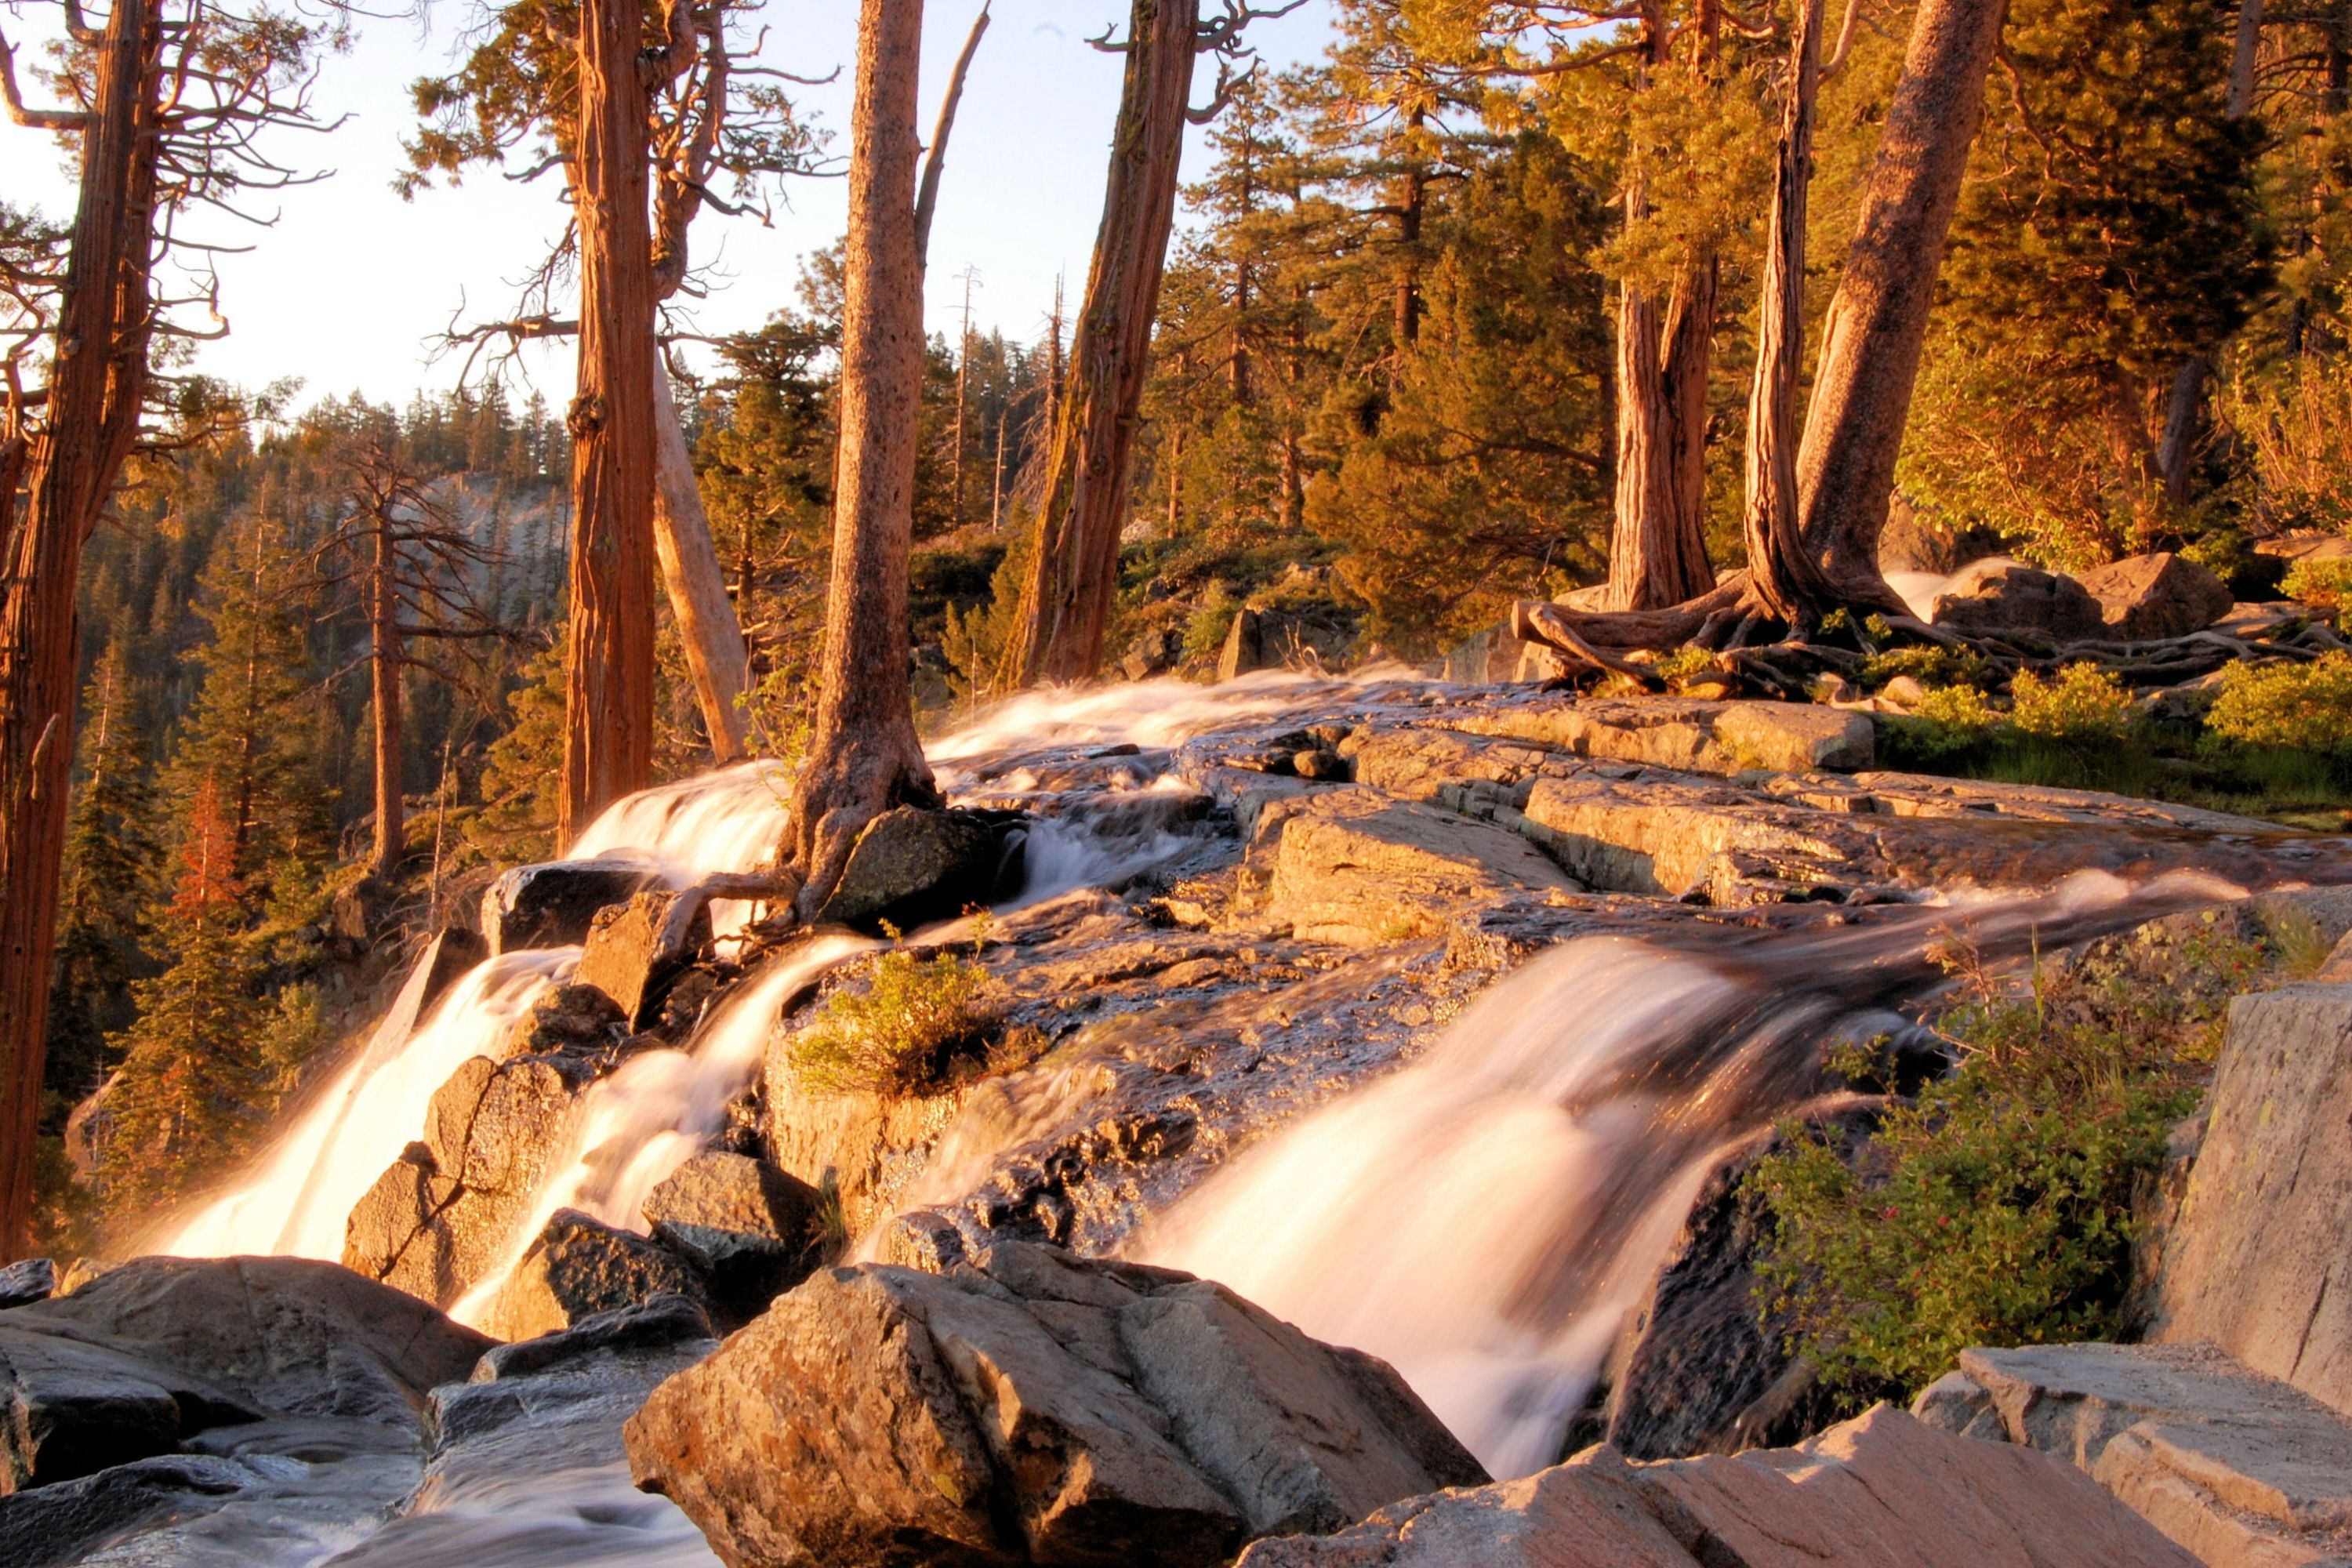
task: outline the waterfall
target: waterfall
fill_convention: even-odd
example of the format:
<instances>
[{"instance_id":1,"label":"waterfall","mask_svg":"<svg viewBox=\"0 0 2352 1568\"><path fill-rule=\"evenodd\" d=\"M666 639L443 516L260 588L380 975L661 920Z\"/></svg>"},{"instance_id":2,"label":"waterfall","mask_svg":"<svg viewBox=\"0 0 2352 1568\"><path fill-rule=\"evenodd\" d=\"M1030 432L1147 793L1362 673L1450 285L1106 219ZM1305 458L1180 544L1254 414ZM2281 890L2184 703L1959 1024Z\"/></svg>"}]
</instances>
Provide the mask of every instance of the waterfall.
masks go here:
<instances>
[{"instance_id":1,"label":"waterfall","mask_svg":"<svg viewBox=\"0 0 2352 1568\"><path fill-rule=\"evenodd\" d=\"M1872 1037L1904 1022L1888 1008L1937 983L1927 949L1946 927L1962 922L1988 955L2015 951L2037 937L2061 943L2238 890L2199 877L2167 877L2143 889L2091 871L2042 898L1988 900L1904 916L1881 926L1756 938L1715 927L1703 952L1613 937L1585 938L1539 958L1480 995L1413 1064L1309 1112L1244 1151L1160 1215L1129 1250L1139 1258L1212 1278L1318 1338L1361 1348L1388 1359L1495 1476L1521 1476L1559 1460L1561 1441L1702 1183L1727 1144L1759 1131L1830 1088L1819 1065L1824 1042Z\"/></svg>"}]
</instances>

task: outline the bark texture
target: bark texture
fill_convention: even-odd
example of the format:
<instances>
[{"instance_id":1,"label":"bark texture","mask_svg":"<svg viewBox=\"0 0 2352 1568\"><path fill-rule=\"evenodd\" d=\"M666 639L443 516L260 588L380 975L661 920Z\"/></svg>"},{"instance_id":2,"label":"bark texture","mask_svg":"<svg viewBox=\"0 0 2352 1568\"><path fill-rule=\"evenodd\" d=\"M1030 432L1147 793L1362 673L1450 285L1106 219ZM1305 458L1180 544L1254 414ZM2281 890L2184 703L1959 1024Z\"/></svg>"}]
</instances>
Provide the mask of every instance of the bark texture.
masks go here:
<instances>
[{"instance_id":1,"label":"bark texture","mask_svg":"<svg viewBox=\"0 0 2352 1568\"><path fill-rule=\"evenodd\" d=\"M856 89L853 113L835 491L835 523L821 686L810 757L795 786L791 816L793 858L805 876L797 908L805 920L829 898L858 834L874 817L899 804L934 804L938 795L914 729L908 679L908 579L923 351L921 270L916 215L917 105L922 0L861 0Z\"/></svg>"},{"instance_id":2,"label":"bark texture","mask_svg":"<svg viewBox=\"0 0 2352 1568\"><path fill-rule=\"evenodd\" d=\"M714 754L722 764L746 755L746 719L741 700L749 686L748 652L736 611L729 596L667 374L657 365L653 375L656 482L654 499L655 542L668 596Z\"/></svg>"},{"instance_id":3,"label":"bark texture","mask_svg":"<svg viewBox=\"0 0 2352 1568\"><path fill-rule=\"evenodd\" d=\"M583 0L578 45L579 89L574 198L580 257L579 386L567 421L573 439L573 531L566 678L566 717L557 838L567 846L610 803L650 783L654 721L655 285L650 218L649 97L640 78L643 8L612 0Z\"/></svg>"},{"instance_id":4,"label":"bark texture","mask_svg":"<svg viewBox=\"0 0 2352 1568\"><path fill-rule=\"evenodd\" d=\"M373 717L374 826L370 870L378 879L389 879L405 848L404 802L401 767L404 752L401 633L399 624L398 546L392 521L387 516L377 521L368 572L367 589Z\"/></svg>"},{"instance_id":5,"label":"bark texture","mask_svg":"<svg viewBox=\"0 0 2352 1568\"><path fill-rule=\"evenodd\" d=\"M1885 521L1939 268L1970 145L1979 126L1985 80L2005 12L2005 0L1923 0L1915 16L1901 79L1895 91L1839 286L1827 310L1821 357L1797 467L1801 551L1837 604L1904 611L1875 563L1877 543ZM1834 607L1819 600L1810 609Z\"/></svg>"},{"instance_id":6,"label":"bark texture","mask_svg":"<svg viewBox=\"0 0 2352 1568\"><path fill-rule=\"evenodd\" d=\"M0 599L0 1263L24 1256L29 1245L48 994L74 737L76 592L81 553L134 442L146 388L159 133L155 101L162 27L151 0L114 0L96 57L81 136L80 182L57 338L60 345L44 419L24 451L25 503L21 520L0 531L6 553ZM15 502L14 489L0 495L0 524Z\"/></svg>"},{"instance_id":7,"label":"bark texture","mask_svg":"<svg viewBox=\"0 0 2352 1568\"><path fill-rule=\"evenodd\" d=\"M1013 651L1016 684L1084 680L1097 672L1117 583L1117 555L1150 341L1172 221L1199 29L1200 0L1133 0L1121 106L1116 131L1104 209L1074 348L1068 386L1059 399L1046 483Z\"/></svg>"}]
</instances>

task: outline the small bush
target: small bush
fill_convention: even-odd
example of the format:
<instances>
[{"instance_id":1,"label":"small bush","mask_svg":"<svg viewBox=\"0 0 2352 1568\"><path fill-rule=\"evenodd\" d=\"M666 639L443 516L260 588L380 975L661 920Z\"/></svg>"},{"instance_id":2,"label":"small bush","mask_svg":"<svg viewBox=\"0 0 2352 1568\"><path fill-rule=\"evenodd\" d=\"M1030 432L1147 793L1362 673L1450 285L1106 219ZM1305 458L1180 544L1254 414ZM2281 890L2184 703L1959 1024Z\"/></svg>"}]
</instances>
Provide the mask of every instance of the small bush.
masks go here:
<instances>
[{"instance_id":1,"label":"small bush","mask_svg":"<svg viewBox=\"0 0 2352 1568\"><path fill-rule=\"evenodd\" d=\"M1948 648L1933 645L1912 645L1872 655L1864 659L1857 671L1860 685L1874 692L1899 677L1909 676L1928 688L1962 686L1982 689L1988 674L1984 659L1971 650Z\"/></svg>"},{"instance_id":2,"label":"small bush","mask_svg":"<svg viewBox=\"0 0 2352 1568\"><path fill-rule=\"evenodd\" d=\"M2282 589L2288 597L2322 609L2339 620L2352 606L2352 560L2305 560L2294 563L2285 574Z\"/></svg>"},{"instance_id":3,"label":"small bush","mask_svg":"<svg viewBox=\"0 0 2352 1568\"><path fill-rule=\"evenodd\" d=\"M2116 675L2086 662L2066 667L2049 681L2030 671L2021 672L2012 682L2010 723L2021 735L2075 744L2108 742L2129 739L2140 726L2140 713L2131 692Z\"/></svg>"},{"instance_id":4,"label":"small bush","mask_svg":"<svg viewBox=\"0 0 2352 1568\"><path fill-rule=\"evenodd\" d=\"M1242 606L1222 580L1213 580L1186 624L1182 654L1188 663L1217 658L1229 634L1234 616Z\"/></svg>"},{"instance_id":5,"label":"small bush","mask_svg":"<svg viewBox=\"0 0 2352 1568\"><path fill-rule=\"evenodd\" d=\"M1889 1108L1867 1142L1851 1151L1826 1135L1793 1125L1748 1178L1771 1216L1759 1267L1759 1301L1848 1405L1909 1394L1948 1371L1962 1348L2116 1337L2130 1275L2135 1190L2163 1161L2169 1124L2194 1108L2229 996L2256 978L2272 957L2261 946L2217 932L2200 932L2179 946L2173 968L2218 984L2177 985L2130 969L2087 964L2055 979L2037 970L2028 994L2010 995L1975 971L1969 997L1937 1020L1963 1055L1956 1074Z\"/></svg>"},{"instance_id":6,"label":"small bush","mask_svg":"<svg viewBox=\"0 0 2352 1568\"><path fill-rule=\"evenodd\" d=\"M1981 748L1990 741L2001 719L1980 690L1970 685L1931 688L1908 716L1890 716L1891 760L1930 763Z\"/></svg>"},{"instance_id":7,"label":"small bush","mask_svg":"<svg viewBox=\"0 0 2352 1568\"><path fill-rule=\"evenodd\" d=\"M834 1094L866 1092L895 1099L929 1091L952 1079L958 1060L978 1056L974 1048L997 1018L987 999L992 984L982 965L948 951L925 958L897 949L879 957L864 990L835 990L791 1044L791 1062L797 1079L809 1090Z\"/></svg>"},{"instance_id":8,"label":"small bush","mask_svg":"<svg viewBox=\"0 0 2352 1568\"><path fill-rule=\"evenodd\" d=\"M2352 655L2334 651L2309 664L2232 665L2224 669L2221 692L2205 720L2209 733L2238 746L2305 752L2340 763L2352 760Z\"/></svg>"}]
</instances>

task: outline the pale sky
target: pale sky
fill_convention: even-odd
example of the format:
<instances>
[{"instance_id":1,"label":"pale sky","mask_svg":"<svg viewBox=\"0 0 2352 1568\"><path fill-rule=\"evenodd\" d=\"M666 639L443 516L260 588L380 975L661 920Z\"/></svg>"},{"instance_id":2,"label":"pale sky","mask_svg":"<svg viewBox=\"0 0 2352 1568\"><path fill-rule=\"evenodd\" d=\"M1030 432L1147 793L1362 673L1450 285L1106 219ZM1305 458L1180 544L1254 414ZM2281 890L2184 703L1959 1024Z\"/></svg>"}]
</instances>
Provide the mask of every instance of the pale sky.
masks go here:
<instances>
[{"instance_id":1,"label":"pale sky","mask_svg":"<svg viewBox=\"0 0 2352 1568\"><path fill-rule=\"evenodd\" d=\"M424 30L413 20L365 20L352 53L326 61L316 96L320 110L352 117L332 137L283 136L276 143L284 160L337 170L326 183L272 197L281 221L265 231L208 219L199 238L257 247L219 260L230 337L201 348L197 368L253 389L290 375L305 383L297 403L356 390L379 402L454 384L455 361L428 365L423 342L464 306L476 317L504 315L521 275L562 226L556 178L520 187L489 174L403 202L389 188L404 161L398 141L413 125L408 83L447 68L456 37L475 8L464 0L440 0ZM956 121L930 246L928 318L933 331L955 331L966 265L978 268L974 326L1024 340L1042 334L1058 270L1076 307L1098 217L1122 60L1084 41L1128 16L1127 0L997 0ZM844 228L844 181L795 181L772 229L706 213L693 236L697 261L720 260L716 291L694 311L697 329L714 332L751 326L795 299L800 257L830 244ZM768 0L765 63L808 77L844 68L835 84L793 90L846 149L856 8L856 0ZM61 217L73 195L52 139L0 121L0 193ZM977 10L977 0L931 0L927 8L921 124L927 138L948 70ZM1252 26L1269 69L1318 55L1330 33L1328 0L1312 0L1297 14ZM567 398L572 375L569 346L530 349L522 367L552 404ZM0 5L0 24L24 59L48 21L50 7ZM1187 179L1202 172L1201 132L1188 147Z\"/></svg>"}]
</instances>

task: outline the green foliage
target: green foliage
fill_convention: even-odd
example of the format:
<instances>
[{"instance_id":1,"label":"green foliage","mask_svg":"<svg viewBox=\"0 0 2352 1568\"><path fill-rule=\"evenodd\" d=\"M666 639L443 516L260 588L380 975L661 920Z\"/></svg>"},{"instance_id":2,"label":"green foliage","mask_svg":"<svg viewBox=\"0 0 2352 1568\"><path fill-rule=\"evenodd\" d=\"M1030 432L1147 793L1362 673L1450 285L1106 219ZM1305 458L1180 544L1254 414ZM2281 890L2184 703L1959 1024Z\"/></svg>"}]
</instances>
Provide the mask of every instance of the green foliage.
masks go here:
<instances>
[{"instance_id":1,"label":"green foliage","mask_svg":"<svg viewBox=\"0 0 2352 1568\"><path fill-rule=\"evenodd\" d=\"M2177 969L2213 983L2189 987L2129 965L2034 974L2021 996L1973 972L1972 994L1938 1021L1964 1057L1956 1074L1891 1107L1858 1149L1795 1124L1748 1178L1772 1215L1759 1269L1759 1301L1850 1405L1908 1394L1948 1370L1961 1348L2116 1337L2129 1279L2135 1188L2163 1162L2168 1125L2195 1105L2228 995L2258 979L2268 958L2256 944L2205 933L2183 945Z\"/></svg>"},{"instance_id":2,"label":"green foliage","mask_svg":"<svg viewBox=\"0 0 2352 1568\"><path fill-rule=\"evenodd\" d=\"M1933 643L1890 648L1866 656L1858 670L1858 680L1865 689L1875 691L1899 677L1910 677L1930 689L1946 686L1965 686L1981 690L1987 683L1988 670L1984 659L1969 648L1948 648Z\"/></svg>"},{"instance_id":3,"label":"green foliage","mask_svg":"<svg viewBox=\"0 0 2352 1568\"><path fill-rule=\"evenodd\" d=\"M1980 690L1968 684L1930 689L1910 714L1891 719L1891 731L1900 743L1898 750L1920 760L1936 761L1980 747L1990 740L2001 719Z\"/></svg>"},{"instance_id":4,"label":"green foliage","mask_svg":"<svg viewBox=\"0 0 2352 1568\"><path fill-rule=\"evenodd\" d=\"M900 947L877 957L862 990L845 987L831 994L789 1047L792 1068L800 1085L813 1092L834 1094L868 1093L894 1100L932 1091L953 1079L960 1059L969 1059L997 1016L988 1003L992 983L982 965L949 950L923 958Z\"/></svg>"},{"instance_id":5,"label":"green foliage","mask_svg":"<svg viewBox=\"0 0 2352 1568\"><path fill-rule=\"evenodd\" d=\"M488 749L480 776L481 809L468 827L468 836L488 857L516 862L551 858L557 819L562 749L564 628L559 621L550 639L521 668L521 681L508 696L509 726Z\"/></svg>"},{"instance_id":6,"label":"green foliage","mask_svg":"<svg viewBox=\"0 0 2352 1568\"><path fill-rule=\"evenodd\" d=\"M2075 745L2093 745L2126 740L2142 721L2133 695L2117 676L2091 663L2076 663L2059 670L2054 679L2045 679L2030 670L2021 672L2012 682L2010 724L2019 734Z\"/></svg>"},{"instance_id":7,"label":"green foliage","mask_svg":"<svg viewBox=\"0 0 2352 1568\"><path fill-rule=\"evenodd\" d=\"M2283 586L2286 596L2325 610L2340 622L2352 609L2352 559L2315 560L2308 558L2295 562L2286 574Z\"/></svg>"},{"instance_id":8,"label":"green foliage","mask_svg":"<svg viewBox=\"0 0 2352 1568\"><path fill-rule=\"evenodd\" d=\"M2352 763L2352 655L2333 651L2308 664L2231 664L2223 670L2221 693L2208 714L2207 728L2213 736L2237 746L2294 751L2341 763Z\"/></svg>"}]
</instances>

